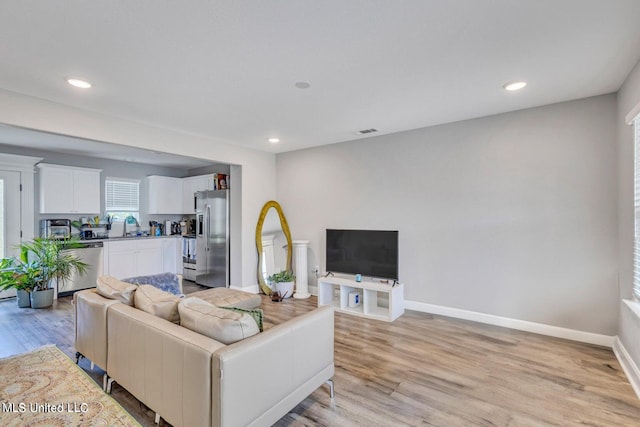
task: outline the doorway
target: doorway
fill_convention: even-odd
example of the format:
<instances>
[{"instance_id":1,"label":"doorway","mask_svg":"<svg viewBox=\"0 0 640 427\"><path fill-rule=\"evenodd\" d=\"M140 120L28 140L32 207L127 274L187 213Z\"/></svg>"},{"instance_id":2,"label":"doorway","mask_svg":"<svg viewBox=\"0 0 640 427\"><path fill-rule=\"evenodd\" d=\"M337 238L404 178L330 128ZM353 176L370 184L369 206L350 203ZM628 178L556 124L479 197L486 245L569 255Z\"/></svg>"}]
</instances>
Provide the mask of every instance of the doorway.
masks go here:
<instances>
[{"instance_id":1,"label":"doorway","mask_svg":"<svg viewBox=\"0 0 640 427\"><path fill-rule=\"evenodd\" d=\"M17 247L21 241L21 204L20 185L21 173L16 171L0 170L0 258L4 258L18 255ZM0 298L5 298L15 296L15 289L7 291L0 291Z\"/></svg>"}]
</instances>

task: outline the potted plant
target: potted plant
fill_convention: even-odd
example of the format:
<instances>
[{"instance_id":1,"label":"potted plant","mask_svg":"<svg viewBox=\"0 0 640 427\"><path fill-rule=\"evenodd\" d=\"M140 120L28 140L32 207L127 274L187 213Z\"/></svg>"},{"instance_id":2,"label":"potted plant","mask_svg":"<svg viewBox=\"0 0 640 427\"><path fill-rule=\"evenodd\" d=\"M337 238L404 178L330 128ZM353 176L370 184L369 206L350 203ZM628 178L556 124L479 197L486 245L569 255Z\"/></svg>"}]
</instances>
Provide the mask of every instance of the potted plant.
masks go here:
<instances>
[{"instance_id":1,"label":"potted plant","mask_svg":"<svg viewBox=\"0 0 640 427\"><path fill-rule=\"evenodd\" d=\"M33 262L23 262L19 259L15 258L4 258L0 260L0 289L5 290L12 289L16 289L17 293L17 302L19 308L26 308L31 306L30 297L30 293L41 279L40 272L40 268Z\"/></svg>"},{"instance_id":2,"label":"potted plant","mask_svg":"<svg viewBox=\"0 0 640 427\"><path fill-rule=\"evenodd\" d=\"M273 290L277 292L283 298L287 298L291 297L293 293L295 276L293 275L292 271L287 270L275 273L267 278Z\"/></svg>"},{"instance_id":3,"label":"potted plant","mask_svg":"<svg viewBox=\"0 0 640 427\"><path fill-rule=\"evenodd\" d=\"M54 290L52 286L54 280L59 281L68 278L77 271L80 275L86 271L87 265L74 255L63 250L66 249L77 248L81 246L77 239L58 240L45 238L37 238L30 242L25 242L19 245L20 254L19 258L6 258L0 261L0 288L5 289L15 288L23 298L25 292L29 292L31 307L36 308L46 308L53 304ZM19 307L25 306L23 299L19 297Z\"/></svg>"}]
</instances>

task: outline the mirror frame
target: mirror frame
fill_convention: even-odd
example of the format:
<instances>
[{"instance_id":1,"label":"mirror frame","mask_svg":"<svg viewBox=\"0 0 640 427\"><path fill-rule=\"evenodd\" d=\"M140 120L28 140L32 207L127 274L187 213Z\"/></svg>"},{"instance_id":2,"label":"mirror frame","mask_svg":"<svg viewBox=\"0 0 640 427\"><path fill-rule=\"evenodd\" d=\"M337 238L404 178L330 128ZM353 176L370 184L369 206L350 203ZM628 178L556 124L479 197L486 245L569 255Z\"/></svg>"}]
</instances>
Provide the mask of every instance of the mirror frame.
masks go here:
<instances>
[{"instance_id":1,"label":"mirror frame","mask_svg":"<svg viewBox=\"0 0 640 427\"><path fill-rule=\"evenodd\" d=\"M264 277L262 276L261 269L263 248L262 243L262 231L263 225L270 208L275 208L280 220L281 227L287 241L287 257L285 266L286 270L291 271L292 253L292 242L290 230L285 216L279 203L271 199L270 201L266 202L261 211L256 228L256 246L258 254L257 276L259 285L262 291L267 295L271 295L272 291L270 287L267 284Z\"/></svg>"}]
</instances>

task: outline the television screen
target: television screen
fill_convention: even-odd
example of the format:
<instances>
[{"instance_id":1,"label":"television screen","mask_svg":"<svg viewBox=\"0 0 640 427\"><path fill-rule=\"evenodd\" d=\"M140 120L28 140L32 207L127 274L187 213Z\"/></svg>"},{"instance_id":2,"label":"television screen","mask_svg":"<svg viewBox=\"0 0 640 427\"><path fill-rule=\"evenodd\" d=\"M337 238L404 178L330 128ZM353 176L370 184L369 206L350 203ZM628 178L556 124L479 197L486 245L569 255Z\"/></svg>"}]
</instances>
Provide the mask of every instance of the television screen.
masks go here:
<instances>
[{"instance_id":1,"label":"television screen","mask_svg":"<svg viewBox=\"0 0 640 427\"><path fill-rule=\"evenodd\" d=\"M398 231L354 230L326 229L326 271L336 273L359 274L372 277L398 280Z\"/></svg>"}]
</instances>

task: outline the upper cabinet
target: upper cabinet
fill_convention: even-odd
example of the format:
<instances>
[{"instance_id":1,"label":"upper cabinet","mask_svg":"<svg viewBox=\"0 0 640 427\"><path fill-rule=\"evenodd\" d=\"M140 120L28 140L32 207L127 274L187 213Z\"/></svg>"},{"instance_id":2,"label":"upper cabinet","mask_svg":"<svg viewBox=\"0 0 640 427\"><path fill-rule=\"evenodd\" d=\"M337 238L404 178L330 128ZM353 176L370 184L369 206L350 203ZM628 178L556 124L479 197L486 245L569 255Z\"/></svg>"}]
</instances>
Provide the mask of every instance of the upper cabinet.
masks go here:
<instances>
[{"instance_id":1,"label":"upper cabinet","mask_svg":"<svg viewBox=\"0 0 640 427\"><path fill-rule=\"evenodd\" d=\"M101 210L101 182L100 175L102 170L47 164L39 164L40 200L40 214L99 214Z\"/></svg>"},{"instance_id":2,"label":"upper cabinet","mask_svg":"<svg viewBox=\"0 0 640 427\"><path fill-rule=\"evenodd\" d=\"M187 177L182 179L183 189L183 197L182 214L189 214L193 215L195 212L194 192L213 189L213 175L203 175L199 176Z\"/></svg>"},{"instance_id":3,"label":"upper cabinet","mask_svg":"<svg viewBox=\"0 0 640 427\"><path fill-rule=\"evenodd\" d=\"M148 214L183 214L183 186L182 179L178 178L162 176L148 176Z\"/></svg>"},{"instance_id":4,"label":"upper cabinet","mask_svg":"<svg viewBox=\"0 0 640 427\"><path fill-rule=\"evenodd\" d=\"M182 178L178 178L162 176L148 176L149 214L172 214L191 215L195 214L195 210L194 193L198 191L210 190L214 189L214 174L202 175Z\"/></svg>"}]
</instances>

